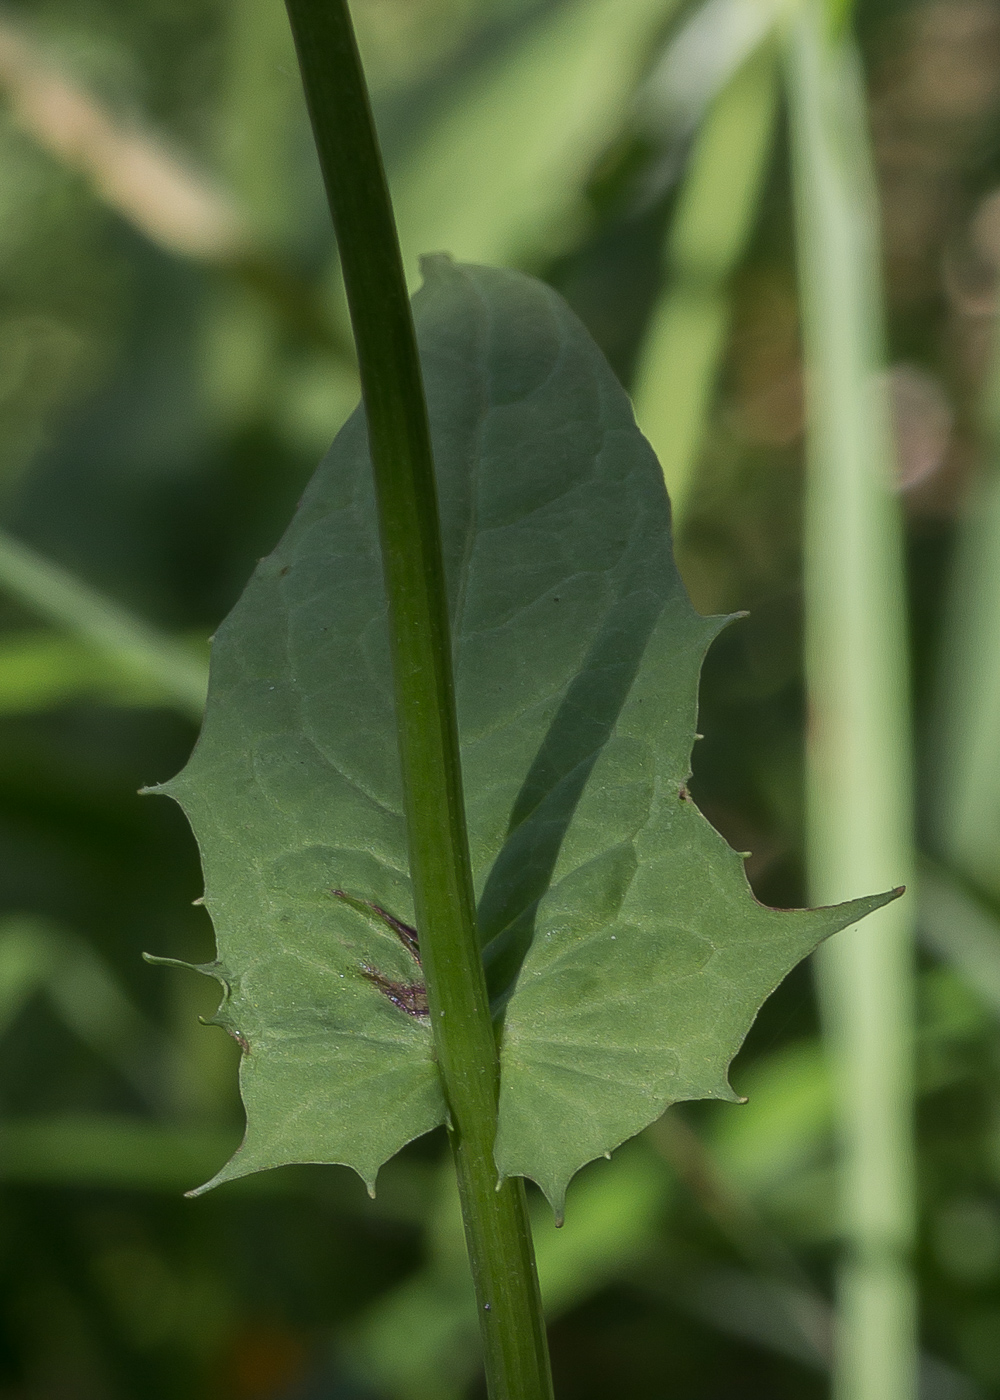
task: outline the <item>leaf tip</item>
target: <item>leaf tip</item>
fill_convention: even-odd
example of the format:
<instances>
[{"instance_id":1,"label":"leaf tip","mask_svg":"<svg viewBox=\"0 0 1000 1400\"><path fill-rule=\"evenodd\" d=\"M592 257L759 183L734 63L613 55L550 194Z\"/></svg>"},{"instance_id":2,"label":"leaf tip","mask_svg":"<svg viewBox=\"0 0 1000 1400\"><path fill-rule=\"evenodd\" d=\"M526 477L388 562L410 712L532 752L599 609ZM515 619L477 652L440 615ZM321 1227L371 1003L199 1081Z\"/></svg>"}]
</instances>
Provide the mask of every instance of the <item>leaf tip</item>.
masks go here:
<instances>
[{"instance_id":1,"label":"leaf tip","mask_svg":"<svg viewBox=\"0 0 1000 1400\"><path fill-rule=\"evenodd\" d=\"M162 795L170 797L176 797L173 788L177 780L174 778L161 783L152 783L141 786L137 791L140 796L155 795Z\"/></svg>"},{"instance_id":2,"label":"leaf tip","mask_svg":"<svg viewBox=\"0 0 1000 1400\"><path fill-rule=\"evenodd\" d=\"M144 962L151 966L164 967L176 967L185 970L201 972L205 971L204 967L179 959L158 955L143 951L141 955Z\"/></svg>"},{"instance_id":3,"label":"leaf tip","mask_svg":"<svg viewBox=\"0 0 1000 1400\"><path fill-rule=\"evenodd\" d=\"M566 1191L568 1186L569 1177L558 1181L554 1180L548 1183L538 1182L538 1183L552 1210L556 1228L561 1228L565 1220Z\"/></svg>"},{"instance_id":4,"label":"leaf tip","mask_svg":"<svg viewBox=\"0 0 1000 1400\"><path fill-rule=\"evenodd\" d=\"M252 1172L238 1170L230 1171L229 1169L232 1165L232 1158L218 1173L206 1182L185 1192L183 1196L187 1199L197 1199L229 1181L236 1180Z\"/></svg>"},{"instance_id":5,"label":"leaf tip","mask_svg":"<svg viewBox=\"0 0 1000 1400\"><path fill-rule=\"evenodd\" d=\"M212 976L216 975L217 964L195 964L184 960L166 956L157 955L144 951L141 956L146 963L154 966L175 967Z\"/></svg>"},{"instance_id":6,"label":"leaf tip","mask_svg":"<svg viewBox=\"0 0 1000 1400\"><path fill-rule=\"evenodd\" d=\"M748 1101L747 1096L736 1093L727 1076L721 1080L713 1091L705 1096L716 1100L737 1105L745 1105Z\"/></svg>"},{"instance_id":7,"label":"leaf tip","mask_svg":"<svg viewBox=\"0 0 1000 1400\"><path fill-rule=\"evenodd\" d=\"M242 1150L242 1144L234 1154L214 1176L204 1183L189 1190L184 1193L185 1199L195 1199L201 1197L225 1182L248 1174L247 1172L234 1166Z\"/></svg>"}]
</instances>

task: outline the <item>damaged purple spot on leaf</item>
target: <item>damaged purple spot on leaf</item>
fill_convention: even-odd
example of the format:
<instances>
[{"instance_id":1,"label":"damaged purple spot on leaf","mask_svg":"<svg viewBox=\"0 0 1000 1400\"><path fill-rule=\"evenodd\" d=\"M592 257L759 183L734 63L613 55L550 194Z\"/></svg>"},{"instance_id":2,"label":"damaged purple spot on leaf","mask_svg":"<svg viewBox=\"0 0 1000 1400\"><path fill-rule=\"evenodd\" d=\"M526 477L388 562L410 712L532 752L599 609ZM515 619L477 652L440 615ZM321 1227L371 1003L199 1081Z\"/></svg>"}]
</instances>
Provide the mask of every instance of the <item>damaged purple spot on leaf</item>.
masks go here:
<instances>
[{"instance_id":1,"label":"damaged purple spot on leaf","mask_svg":"<svg viewBox=\"0 0 1000 1400\"><path fill-rule=\"evenodd\" d=\"M389 978L368 964L362 964L363 976L370 982L394 1005L405 1013L419 1018L429 1016L429 1011L425 983L398 981ZM339 889L334 889L330 893L360 911L370 911L393 931L420 968L421 964L417 931L372 901L356 898Z\"/></svg>"},{"instance_id":2,"label":"damaged purple spot on leaf","mask_svg":"<svg viewBox=\"0 0 1000 1400\"><path fill-rule=\"evenodd\" d=\"M333 889L333 895L354 907L362 906L373 913L395 932L402 944L420 966L419 941L417 931L394 916L372 901L356 898L339 889Z\"/></svg>"},{"instance_id":3,"label":"damaged purple spot on leaf","mask_svg":"<svg viewBox=\"0 0 1000 1400\"><path fill-rule=\"evenodd\" d=\"M427 1018L429 1011L426 988L423 983L409 983L393 981L368 965L363 963L362 971L365 978L370 982L394 1005L407 1014L419 1018Z\"/></svg>"}]
</instances>

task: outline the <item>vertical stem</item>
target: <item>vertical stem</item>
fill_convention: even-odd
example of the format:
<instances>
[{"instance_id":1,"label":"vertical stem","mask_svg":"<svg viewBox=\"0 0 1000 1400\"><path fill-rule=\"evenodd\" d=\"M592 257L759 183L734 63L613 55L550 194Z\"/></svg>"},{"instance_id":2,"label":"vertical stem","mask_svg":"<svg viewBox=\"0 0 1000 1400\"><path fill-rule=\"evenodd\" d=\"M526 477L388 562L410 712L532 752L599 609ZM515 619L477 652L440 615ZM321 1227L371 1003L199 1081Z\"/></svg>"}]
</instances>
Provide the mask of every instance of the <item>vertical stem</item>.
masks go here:
<instances>
[{"instance_id":1,"label":"vertical stem","mask_svg":"<svg viewBox=\"0 0 1000 1400\"><path fill-rule=\"evenodd\" d=\"M746 59L713 102L696 140L666 247L666 287L653 313L633 387L637 420L661 461L676 525L685 510L729 326L730 281L750 237L773 139L777 93L776 51L769 37Z\"/></svg>"},{"instance_id":2,"label":"vertical stem","mask_svg":"<svg viewBox=\"0 0 1000 1400\"><path fill-rule=\"evenodd\" d=\"M908 686L901 523L891 490L892 445L881 366L882 340L877 204L865 126L865 96L856 55L848 39L832 39L819 0L804 0L789 24L787 63L809 425L805 531L806 665L810 712L807 760L808 864L811 900L824 904L910 880L912 867ZM861 927L842 932L820 952L818 971L823 1015L835 1071L841 1158L841 1202L844 1251L840 1267L835 1382L837 1400L911 1400L915 1393L915 1293L908 1255L913 1240L912 1045L912 895L876 913Z\"/></svg>"},{"instance_id":3,"label":"vertical stem","mask_svg":"<svg viewBox=\"0 0 1000 1400\"><path fill-rule=\"evenodd\" d=\"M463 801L446 595L430 434L413 324L386 181L346 0L286 0L339 247L357 349L373 467L389 612L396 710L411 872L436 1053L451 1118L451 1133L471 1264L477 1294L489 1392L495 1400L547 1400L551 1393L548 1358L522 1181L509 1180L497 1191L494 1157L499 1069L478 942Z\"/></svg>"}]
</instances>

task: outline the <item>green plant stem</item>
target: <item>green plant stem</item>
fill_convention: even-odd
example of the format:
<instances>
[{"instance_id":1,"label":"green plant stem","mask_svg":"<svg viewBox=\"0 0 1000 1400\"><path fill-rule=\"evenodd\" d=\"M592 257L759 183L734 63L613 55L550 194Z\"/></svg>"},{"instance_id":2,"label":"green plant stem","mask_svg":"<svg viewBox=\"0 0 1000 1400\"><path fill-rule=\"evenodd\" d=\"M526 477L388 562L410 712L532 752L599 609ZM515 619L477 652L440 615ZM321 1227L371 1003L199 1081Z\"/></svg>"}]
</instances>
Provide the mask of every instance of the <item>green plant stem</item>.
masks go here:
<instances>
[{"instance_id":1,"label":"green plant stem","mask_svg":"<svg viewBox=\"0 0 1000 1400\"><path fill-rule=\"evenodd\" d=\"M0 587L18 598L31 611L76 636L112 661L124 674L153 685L183 713L197 721L201 721L207 688L207 667L194 651L141 620L73 575L0 530Z\"/></svg>"},{"instance_id":2,"label":"green plant stem","mask_svg":"<svg viewBox=\"0 0 1000 1400\"><path fill-rule=\"evenodd\" d=\"M466 833L452 676L448 613L430 435L412 318L383 167L346 0L289 0L287 5L338 242L357 349L374 476L389 612L397 723L414 900L437 1058L451 1117L451 1134L473 1278L477 1294L489 1393L496 1400L541 1400L552 1395L548 1359L523 1183L509 1180L498 1190L494 1158L499 1068L475 921L475 907Z\"/></svg>"},{"instance_id":3,"label":"green plant stem","mask_svg":"<svg viewBox=\"0 0 1000 1400\"><path fill-rule=\"evenodd\" d=\"M810 715L807 754L808 869L811 901L821 904L911 881L913 860L906 636L901 521L891 488L892 448L883 366L877 203L865 124L865 96L857 57L849 39L831 39L822 5L805 0L789 22L787 66L809 425L805 528L806 665ZM912 1400L916 1379L915 1292L908 1255L913 1243L912 926L913 892L828 943L818 958L821 1004L834 1072L839 1135L843 1255L839 1274L835 1383L837 1400Z\"/></svg>"},{"instance_id":4,"label":"green plant stem","mask_svg":"<svg viewBox=\"0 0 1000 1400\"><path fill-rule=\"evenodd\" d=\"M730 322L730 280L744 253L751 232L772 145L777 101L776 48L769 37L744 61L713 102L696 140L666 247L666 286L651 319L633 387L637 421L659 456L677 527L683 519Z\"/></svg>"}]
</instances>

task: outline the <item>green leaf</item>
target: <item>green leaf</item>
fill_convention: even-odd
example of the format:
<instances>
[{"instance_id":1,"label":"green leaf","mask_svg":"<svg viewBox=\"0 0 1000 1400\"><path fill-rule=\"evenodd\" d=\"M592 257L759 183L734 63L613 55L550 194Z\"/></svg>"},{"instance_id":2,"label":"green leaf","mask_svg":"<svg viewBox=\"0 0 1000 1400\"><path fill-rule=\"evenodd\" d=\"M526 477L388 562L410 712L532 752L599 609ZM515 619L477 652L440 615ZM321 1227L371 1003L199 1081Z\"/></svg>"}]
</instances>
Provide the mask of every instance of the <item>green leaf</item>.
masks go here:
<instances>
[{"instance_id":1,"label":"green leaf","mask_svg":"<svg viewBox=\"0 0 1000 1400\"><path fill-rule=\"evenodd\" d=\"M725 619L702 619L693 612L669 555L669 507L655 457L635 427L628 401L596 346L560 298L541 283L512 272L457 266L440 256L425 263L426 283L414 304L434 439L450 603L470 844L489 981L498 1016L506 1009L498 1164L503 1172L534 1176L558 1207L566 1179L583 1161L618 1144L678 1097L728 1093L724 1070L767 992L817 941L882 901L863 901L832 912L777 914L755 905L737 858L696 812L685 793L702 655ZM345 1162L373 1185L378 1166L406 1142L445 1120L413 935L382 575L363 417L353 415L314 479L285 538L262 564L215 640L205 729L187 769L164 789L183 803L199 840L221 961L205 968L226 990L218 1018L244 1047L240 1081L249 1119L245 1144L214 1182L286 1162Z\"/></svg>"}]
</instances>

